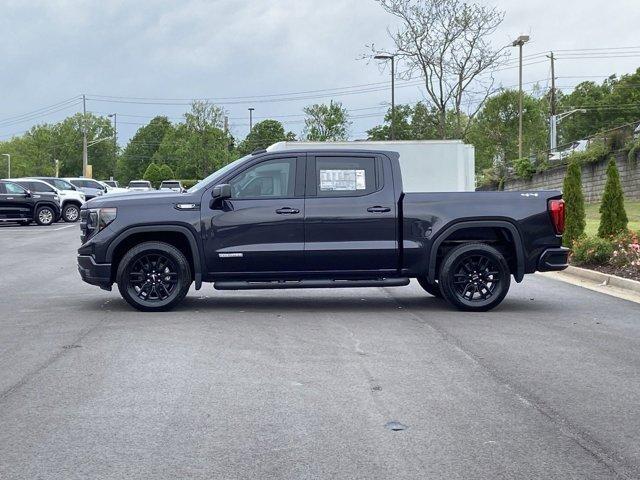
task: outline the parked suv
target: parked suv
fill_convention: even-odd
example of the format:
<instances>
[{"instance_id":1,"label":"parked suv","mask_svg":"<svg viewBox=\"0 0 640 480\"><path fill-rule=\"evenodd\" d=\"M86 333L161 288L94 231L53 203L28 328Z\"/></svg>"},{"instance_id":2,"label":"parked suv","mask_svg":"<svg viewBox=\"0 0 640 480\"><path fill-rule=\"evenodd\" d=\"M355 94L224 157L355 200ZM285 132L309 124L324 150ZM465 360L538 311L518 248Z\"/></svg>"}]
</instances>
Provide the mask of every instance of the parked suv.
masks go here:
<instances>
[{"instance_id":1,"label":"parked suv","mask_svg":"<svg viewBox=\"0 0 640 480\"><path fill-rule=\"evenodd\" d=\"M97 181L89 178L78 178L63 178L72 184L84 193L87 201L98 196L102 196L106 191L106 187L102 185Z\"/></svg>"},{"instance_id":2,"label":"parked suv","mask_svg":"<svg viewBox=\"0 0 640 480\"><path fill-rule=\"evenodd\" d=\"M0 221L9 222L16 222L26 225L34 221L40 225L49 225L55 222L60 215L60 208L58 196L47 192L43 193L33 193L16 182L7 180L0 180Z\"/></svg>"},{"instance_id":3,"label":"parked suv","mask_svg":"<svg viewBox=\"0 0 640 480\"><path fill-rule=\"evenodd\" d=\"M54 177L30 177L16 180L28 182L28 188L33 192L47 192L51 193L51 188L53 188L60 198L61 212L62 219L67 222L75 222L79 220L81 206L85 203L85 195L71 184L61 179Z\"/></svg>"},{"instance_id":4,"label":"parked suv","mask_svg":"<svg viewBox=\"0 0 640 480\"><path fill-rule=\"evenodd\" d=\"M161 182L159 190L162 191L171 191L183 193L185 190L182 184L179 180L167 180Z\"/></svg>"}]
</instances>

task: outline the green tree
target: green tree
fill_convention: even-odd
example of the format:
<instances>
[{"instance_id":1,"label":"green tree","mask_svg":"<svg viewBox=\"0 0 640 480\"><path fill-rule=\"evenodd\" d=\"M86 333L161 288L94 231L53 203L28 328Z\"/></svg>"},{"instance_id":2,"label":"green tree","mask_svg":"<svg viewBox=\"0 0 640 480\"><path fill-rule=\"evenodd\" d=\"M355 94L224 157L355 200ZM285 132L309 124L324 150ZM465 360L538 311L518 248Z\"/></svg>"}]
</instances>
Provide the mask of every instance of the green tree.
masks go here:
<instances>
[{"instance_id":1,"label":"green tree","mask_svg":"<svg viewBox=\"0 0 640 480\"><path fill-rule=\"evenodd\" d=\"M586 226L585 215L584 195L582 190L581 169L581 164L576 161L572 161L568 166L563 185L563 198L565 202L566 219L563 240L563 244L568 247L572 246L573 242L583 235Z\"/></svg>"},{"instance_id":2,"label":"green tree","mask_svg":"<svg viewBox=\"0 0 640 480\"><path fill-rule=\"evenodd\" d=\"M476 118L474 124L470 129L466 140L475 146L476 160L476 172L480 172L492 166L494 159L502 159L510 166L518 157L518 90L505 90L490 98ZM523 151L527 156L534 155L538 152L546 149L547 136L546 106L543 100L537 99L530 95L523 94Z\"/></svg>"},{"instance_id":3,"label":"green tree","mask_svg":"<svg viewBox=\"0 0 640 480\"><path fill-rule=\"evenodd\" d=\"M348 137L348 128L350 124L348 112L340 102L335 102L331 100L329 105L323 104L315 104L304 108L303 110L306 116L305 120L304 137L310 141L335 141L346 140Z\"/></svg>"},{"instance_id":4,"label":"green tree","mask_svg":"<svg viewBox=\"0 0 640 480\"><path fill-rule=\"evenodd\" d=\"M627 229L628 220L624 205L624 194L620 180L619 173L616 165L615 158L610 158L607 168L607 178L600 208L599 210L601 215L598 236L604 238L622 233Z\"/></svg>"},{"instance_id":5,"label":"green tree","mask_svg":"<svg viewBox=\"0 0 640 480\"><path fill-rule=\"evenodd\" d=\"M282 124L275 120L267 119L255 124L253 128L242 142L237 146L237 152L242 156L252 152L257 149L263 149L277 142L284 141L295 141L295 134L291 132L286 132Z\"/></svg>"},{"instance_id":6,"label":"green tree","mask_svg":"<svg viewBox=\"0 0 640 480\"><path fill-rule=\"evenodd\" d=\"M162 178L162 172L159 166L152 162L148 166L145 172L144 171L143 179L148 181L152 184L154 188L158 188L160 183L163 179Z\"/></svg>"},{"instance_id":7,"label":"green tree","mask_svg":"<svg viewBox=\"0 0 640 480\"><path fill-rule=\"evenodd\" d=\"M163 164L159 166L159 171L161 179L161 181L176 179L173 171L169 165Z\"/></svg>"},{"instance_id":8,"label":"green tree","mask_svg":"<svg viewBox=\"0 0 640 480\"><path fill-rule=\"evenodd\" d=\"M397 105L395 108L394 131L394 138L397 140L420 140L437 139L441 138L439 128L439 119L437 111L433 108L429 108L423 102L419 102L412 107L411 105ZM391 137L391 124L392 112L389 108L384 118L384 124L374 127L367 131L368 140L389 140ZM455 129L455 116L453 112L449 112L447 118L446 131L449 138L453 136Z\"/></svg>"},{"instance_id":9,"label":"green tree","mask_svg":"<svg viewBox=\"0 0 640 480\"><path fill-rule=\"evenodd\" d=\"M128 143L118 160L117 169L117 178L123 184L127 184L129 181L142 178L144 173L151 162L153 157L158 150L166 134L175 128L165 116L157 116L151 120L148 124L139 128L135 134Z\"/></svg>"}]
</instances>

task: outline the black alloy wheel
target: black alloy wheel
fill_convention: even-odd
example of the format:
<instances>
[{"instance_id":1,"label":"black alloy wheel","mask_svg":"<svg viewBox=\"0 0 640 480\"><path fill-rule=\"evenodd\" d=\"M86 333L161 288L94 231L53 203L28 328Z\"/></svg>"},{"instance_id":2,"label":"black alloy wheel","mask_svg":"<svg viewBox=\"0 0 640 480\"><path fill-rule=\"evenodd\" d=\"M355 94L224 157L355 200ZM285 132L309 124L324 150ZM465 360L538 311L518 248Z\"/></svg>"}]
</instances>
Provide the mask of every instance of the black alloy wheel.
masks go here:
<instances>
[{"instance_id":1,"label":"black alloy wheel","mask_svg":"<svg viewBox=\"0 0 640 480\"><path fill-rule=\"evenodd\" d=\"M485 244L466 244L455 248L449 252L442 264L440 278L443 296L452 304L460 309L470 311L487 311L498 305L505 298L510 286L510 273L508 265L503 255L497 249Z\"/></svg>"},{"instance_id":2,"label":"black alloy wheel","mask_svg":"<svg viewBox=\"0 0 640 480\"><path fill-rule=\"evenodd\" d=\"M138 245L131 249L122 259L118 267L117 280L119 290L124 299L132 306L143 311L155 311L168 310L177 304L187 295L191 282L191 273L188 261L182 252L172 245L160 242L147 242Z\"/></svg>"}]
</instances>

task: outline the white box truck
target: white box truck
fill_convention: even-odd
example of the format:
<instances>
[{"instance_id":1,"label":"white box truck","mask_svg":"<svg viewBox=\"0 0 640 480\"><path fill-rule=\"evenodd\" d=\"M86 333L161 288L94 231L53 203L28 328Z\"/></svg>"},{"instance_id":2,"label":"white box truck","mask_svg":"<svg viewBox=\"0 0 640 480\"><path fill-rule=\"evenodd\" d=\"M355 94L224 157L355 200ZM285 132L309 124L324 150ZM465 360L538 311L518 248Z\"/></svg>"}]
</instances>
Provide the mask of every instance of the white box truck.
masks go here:
<instances>
[{"instance_id":1,"label":"white box truck","mask_svg":"<svg viewBox=\"0 0 640 480\"><path fill-rule=\"evenodd\" d=\"M266 151L330 149L384 150L398 152L400 156L399 161L402 173L403 184L405 193L425 192L452 192L475 191L475 168L474 147L459 140L418 140L416 141L359 141L347 142L279 142L268 147Z\"/></svg>"}]
</instances>

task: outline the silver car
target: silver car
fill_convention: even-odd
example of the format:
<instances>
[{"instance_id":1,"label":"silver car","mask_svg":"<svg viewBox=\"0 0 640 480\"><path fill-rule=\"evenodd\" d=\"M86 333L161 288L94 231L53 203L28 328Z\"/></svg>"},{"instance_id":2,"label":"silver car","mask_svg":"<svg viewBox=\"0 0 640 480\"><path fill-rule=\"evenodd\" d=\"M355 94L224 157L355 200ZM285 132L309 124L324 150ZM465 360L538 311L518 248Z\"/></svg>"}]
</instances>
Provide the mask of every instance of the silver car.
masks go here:
<instances>
[{"instance_id":1,"label":"silver car","mask_svg":"<svg viewBox=\"0 0 640 480\"><path fill-rule=\"evenodd\" d=\"M92 179L86 178L78 177L76 178L65 178L63 179L69 182L85 194L86 199L89 200L98 196L100 196L106 193L106 187L102 185L97 181Z\"/></svg>"}]
</instances>

